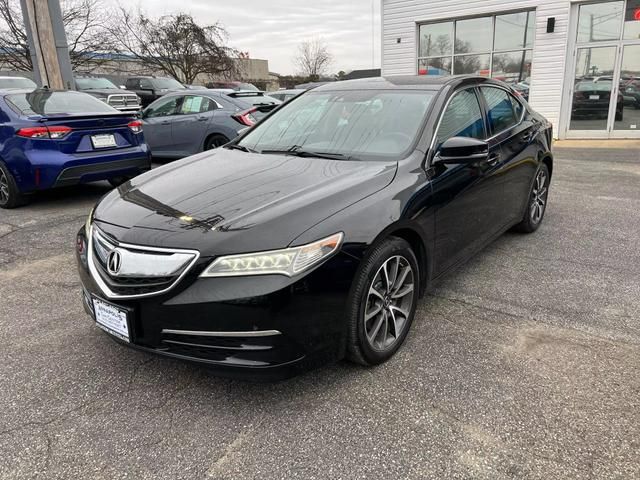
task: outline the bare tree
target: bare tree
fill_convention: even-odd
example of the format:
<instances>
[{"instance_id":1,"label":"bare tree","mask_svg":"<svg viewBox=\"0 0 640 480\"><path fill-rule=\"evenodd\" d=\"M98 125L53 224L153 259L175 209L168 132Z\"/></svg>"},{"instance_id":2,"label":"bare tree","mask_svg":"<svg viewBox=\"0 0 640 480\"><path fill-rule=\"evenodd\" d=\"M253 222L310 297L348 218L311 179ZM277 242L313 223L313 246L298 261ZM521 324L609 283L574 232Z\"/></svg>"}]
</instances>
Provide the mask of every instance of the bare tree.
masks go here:
<instances>
[{"instance_id":1,"label":"bare tree","mask_svg":"<svg viewBox=\"0 0 640 480\"><path fill-rule=\"evenodd\" d=\"M301 74L311 80L316 80L326 73L327 68L331 65L333 58L326 44L320 39L312 39L314 40L304 41L299 45L297 54L294 58L295 63L299 69Z\"/></svg>"},{"instance_id":2,"label":"bare tree","mask_svg":"<svg viewBox=\"0 0 640 480\"><path fill-rule=\"evenodd\" d=\"M61 7L71 62L73 68L88 72L94 69L110 59L104 54L112 51L112 44L109 40L110 36L106 35L108 24L112 19L101 0L62 0ZM19 0L0 0L0 61L11 68L20 71L29 71L33 69L24 22Z\"/></svg>"},{"instance_id":3,"label":"bare tree","mask_svg":"<svg viewBox=\"0 0 640 480\"><path fill-rule=\"evenodd\" d=\"M111 33L117 44L117 51L135 57L146 69L153 71L161 71L184 83L192 83L199 74L206 74L209 78L238 76L238 68L235 60L238 56L235 50L225 45L228 35L224 28L218 24L203 26L198 25L191 15L183 13L163 16L155 20L141 11L133 12L121 7L119 18L112 28Z\"/></svg>"}]
</instances>

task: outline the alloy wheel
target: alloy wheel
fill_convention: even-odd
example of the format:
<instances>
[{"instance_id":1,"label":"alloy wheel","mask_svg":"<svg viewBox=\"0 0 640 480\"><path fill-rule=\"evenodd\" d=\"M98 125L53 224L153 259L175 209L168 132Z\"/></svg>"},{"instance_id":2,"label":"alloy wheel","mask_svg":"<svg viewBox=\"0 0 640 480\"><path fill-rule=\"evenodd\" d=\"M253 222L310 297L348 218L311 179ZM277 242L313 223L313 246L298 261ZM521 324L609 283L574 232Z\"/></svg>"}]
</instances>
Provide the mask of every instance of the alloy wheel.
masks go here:
<instances>
[{"instance_id":1,"label":"alloy wheel","mask_svg":"<svg viewBox=\"0 0 640 480\"><path fill-rule=\"evenodd\" d=\"M9 193L9 181L4 171L0 170L0 205L4 205L8 203L10 194Z\"/></svg>"},{"instance_id":2,"label":"alloy wheel","mask_svg":"<svg viewBox=\"0 0 640 480\"><path fill-rule=\"evenodd\" d=\"M408 260L402 256L393 256L385 261L375 275L368 292L364 315L364 331L369 346L376 351L388 351L401 338L409 322L409 316L413 306L414 297L413 293L415 284L414 272Z\"/></svg>"},{"instance_id":3,"label":"alloy wheel","mask_svg":"<svg viewBox=\"0 0 640 480\"><path fill-rule=\"evenodd\" d=\"M542 219L546 206L548 189L547 182L547 175L544 170L540 170L537 175L534 183L530 208L530 212L531 220L534 224L538 224Z\"/></svg>"}]
</instances>

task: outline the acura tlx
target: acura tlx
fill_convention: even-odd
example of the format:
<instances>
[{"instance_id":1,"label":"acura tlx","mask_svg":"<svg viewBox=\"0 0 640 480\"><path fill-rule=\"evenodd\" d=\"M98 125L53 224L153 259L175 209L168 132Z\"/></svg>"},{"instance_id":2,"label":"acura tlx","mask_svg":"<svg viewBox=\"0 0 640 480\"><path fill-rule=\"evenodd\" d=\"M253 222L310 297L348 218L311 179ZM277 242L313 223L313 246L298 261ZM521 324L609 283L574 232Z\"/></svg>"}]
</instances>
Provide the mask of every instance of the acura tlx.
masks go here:
<instances>
[{"instance_id":1,"label":"acura tlx","mask_svg":"<svg viewBox=\"0 0 640 480\"><path fill-rule=\"evenodd\" d=\"M147 172L114 189L98 203L77 235L76 249L85 309L100 328L125 345L154 353L207 364L223 374L257 378L282 378L343 357L365 365L381 364L397 352L409 333L419 298L439 278L511 228L528 234L538 229L543 219L553 167L551 124L529 106L516 90L498 81L474 76L396 77L337 82L308 91L277 108L256 125L226 145Z\"/></svg>"}]
</instances>

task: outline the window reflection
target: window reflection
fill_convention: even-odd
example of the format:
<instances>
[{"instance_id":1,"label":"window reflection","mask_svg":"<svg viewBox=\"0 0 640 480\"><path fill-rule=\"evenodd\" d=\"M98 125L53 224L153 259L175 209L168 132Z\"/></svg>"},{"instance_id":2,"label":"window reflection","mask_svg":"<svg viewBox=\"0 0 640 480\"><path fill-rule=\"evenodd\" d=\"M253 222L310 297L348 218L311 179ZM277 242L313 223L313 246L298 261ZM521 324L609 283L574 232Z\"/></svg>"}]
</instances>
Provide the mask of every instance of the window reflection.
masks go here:
<instances>
[{"instance_id":1,"label":"window reflection","mask_svg":"<svg viewBox=\"0 0 640 480\"><path fill-rule=\"evenodd\" d=\"M491 50L492 36L492 17L473 18L472 19L457 21L455 31L455 54L488 52Z\"/></svg>"},{"instance_id":2,"label":"window reflection","mask_svg":"<svg viewBox=\"0 0 640 480\"><path fill-rule=\"evenodd\" d=\"M533 41L535 33L535 21L533 12L520 12L518 13L496 16L494 50L513 50L523 48L529 48L533 46Z\"/></svg>"},{"instance_id":3,"label":"window reflection","mask_svg":"<svg viewBox=\"0 0 640 480\"><path fill-rule=\"evenodd\" d=\"M619 1L593 4L586 4L580 5L579 11L578 28L578 43L585 43L609 40L616 40L620 38L620 30L622 18L624 2Z\"/></svg>"},{"instance_id":4,"label":"window reflection","mask_svg":"<svg viewBox=\"0 0 640 480\"><path fill-rule=\"evenodd\" d=\"M640 130L640 45L628 45L624 47L621 71L620 88L620 92L622 107L620 114L616 117L614 125L614 130Z\"/></svg>"},{"instance_id":5,"label":"window reflection","mask_svg":"<svg viewBox=\"0 0 640 480\"><path fill-rule=\"evenodd\" d=\"M492 77L510 83L527 101L529 97L529 80L531 76L532 58L532 51L535 35L535 10L514 13L421 25L419 28L420 38L418 49L418 75L472 74Z\"/></svg>"},{"instance_id":6,"label":"window reflection","mask_svg":"<svg viewBox=\"0 0 640 480\"><path fill-rule=\"evenodd\" d=\"M435 24L423 25L420 28L420 56L425 57L450 55L452 51L453 22L447 22Z\"/></svg>"}]
</instances>

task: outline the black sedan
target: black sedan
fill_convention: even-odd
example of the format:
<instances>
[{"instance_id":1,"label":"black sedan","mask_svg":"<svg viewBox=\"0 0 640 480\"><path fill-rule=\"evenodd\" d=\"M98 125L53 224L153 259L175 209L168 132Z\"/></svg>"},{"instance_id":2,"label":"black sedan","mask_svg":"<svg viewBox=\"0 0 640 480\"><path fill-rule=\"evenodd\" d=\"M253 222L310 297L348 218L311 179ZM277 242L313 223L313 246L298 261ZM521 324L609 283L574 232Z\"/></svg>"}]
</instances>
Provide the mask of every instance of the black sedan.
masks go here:
<instances>
[{"instance_id":1,"label":"black sedan","mask_svg":"<svg viewBox=\"0 0 640 480\"><path fill-rule=\"evenodd\" d=\"M509 229L533 233L543 221L552 171L551 125L502 82L476 77L397 77L338 82L309 91L288 102L224 148L204 152L143 174L109 193L95 208L77 237L77 254L85 308L99 327L126 345L159 354L208 364L222 373L264 378L282 377L344 357L368 366L384 362L400 348L410 330L418 300L435 281Z\"/></svg>"}]
</instances>

